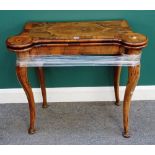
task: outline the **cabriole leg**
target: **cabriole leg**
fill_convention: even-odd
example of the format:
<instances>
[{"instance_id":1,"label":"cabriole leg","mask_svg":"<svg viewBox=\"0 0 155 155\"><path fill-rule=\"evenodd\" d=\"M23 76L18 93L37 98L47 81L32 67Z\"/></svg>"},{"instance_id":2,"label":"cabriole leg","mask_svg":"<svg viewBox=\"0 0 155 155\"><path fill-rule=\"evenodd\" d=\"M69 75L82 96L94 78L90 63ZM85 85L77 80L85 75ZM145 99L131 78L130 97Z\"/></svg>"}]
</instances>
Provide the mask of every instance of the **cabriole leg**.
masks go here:
<instances>
[{"instance_id":1,"label":"cabriole leg","mask_svg":"<svg viewBox=\"0 0 155 155\"><path fill-rule=\"evenodd\" d=\"M130 137L129 132L129 115L131 100L132 95L135 88L139 79L140 73L140 65L136 65L138 66L130 67L132 66L128 67L128 82L126 88L124 99L123 108L123 118L124 130L123 135L125 138L129 138Z\"/></svg>"},{"instance_id":2,"label":"cabriole leg","mask_svg":"<svg viewBox=\"0 0 155 155\"><path fill-rule=\"evenodd\" d=\"M114 87L116 102L115 103L118 107L120 104L119 91L119 84L120 80L121 68L123 67L119 66L116 66L114 69Z\"/></svg>"},{"instance_id":3,"label":"cabriole leg","mask_svg":"<svg viewBox=\"0 0 155 155\"><path fill-rule=\"evenodd\" d=\"M16 69L17 76L26 94L28 100L30 113L30 126L28 130L29 135L30 134L34 134L36 130L35 129L35 116L36 118L35 109L35 104L32 90L30 85L28 81L27 72L27 67L21 67L17 66Z\"/></svg>"},{"instance_id":4,"label":"cabriole leg","mask_svg":"<svg viewBox=\"0 0 155 155\"><path fill-rule=\"evenodd\" d=\"M43 101L42 107L45 108L49 107L48 106L47 103L46 90L45 85L45 81L43 69L42 67L37 67L38 76L39 76L40 85L42 93Z\"/></svg>"}]
</instances>

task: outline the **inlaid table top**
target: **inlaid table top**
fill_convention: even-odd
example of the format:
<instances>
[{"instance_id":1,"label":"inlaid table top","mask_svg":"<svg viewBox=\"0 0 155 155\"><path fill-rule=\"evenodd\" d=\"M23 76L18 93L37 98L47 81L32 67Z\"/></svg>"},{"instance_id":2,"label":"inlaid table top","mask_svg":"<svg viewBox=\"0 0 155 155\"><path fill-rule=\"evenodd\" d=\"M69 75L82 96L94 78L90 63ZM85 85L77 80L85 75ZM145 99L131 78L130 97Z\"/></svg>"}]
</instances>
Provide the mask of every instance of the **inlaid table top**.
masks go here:
<instances>
[{"instance_id":1,"label":"inlaid table top","mask_svg":"<svg viewBox=\"0 0 155 155\"><path fill-rule=\"evenodd\" d=\"M122 20L116 20L112 21L105 21L83 22L33 22L27 23L24 28L24 30L20 35L12 37L7 40L7 44L8 48L15 49L26 48L35 46L39 44L66 43L70 44L71 43L89 43L100 42L106 44L119 44L123 46L139 48L145 47L147 43L147 37L141 34L135 33L132 31L127 22L128 21Z\"/></svg>"}]
</instances>

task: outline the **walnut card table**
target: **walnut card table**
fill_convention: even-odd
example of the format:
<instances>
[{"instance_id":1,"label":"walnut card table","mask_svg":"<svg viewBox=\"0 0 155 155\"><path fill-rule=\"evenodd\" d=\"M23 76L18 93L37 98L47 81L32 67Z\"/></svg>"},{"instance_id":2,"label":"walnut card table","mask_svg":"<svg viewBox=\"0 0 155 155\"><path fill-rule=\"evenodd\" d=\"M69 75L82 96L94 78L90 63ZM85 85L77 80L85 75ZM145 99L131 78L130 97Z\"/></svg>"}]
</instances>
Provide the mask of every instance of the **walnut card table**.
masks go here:
<instances>
[{"instance_id":1,"label":"walnut card table","mask_svg":"<svg viewBox=\"0 0 155 155\"><path fill-rule=\"evenodd\" d=\"M103 21L81 22L31 22L26 24L22 33L16 36L8 38L6 42L8 49L16 53L18 59L27 59L31 57L57 55L72 55L76 56L81 55L85 56L90 55L120 56L124 54L129 56L136 55L140 55L142 51L142 48L146 47L147 43L147 38L143 35L138 33L134 33L128 25L127 21L123 20L116 20L112 21ZM137 84L140 74L140 64L128 66L128 82L126 87L123 105L123 120L124 128L123 137L129 137L128 121L129 119L129 112L132 94ZM19 64L17 64L16 69L17 76L27 96L28 101L29 105L30 115L30 126L28 132L31 134L35 133L35 121L36 117L34 96L33 95L32 89L28 81L27 70L28 66L22 66ZM43 67L39 65L34 66L37 68L43 97L43 108L46 108L47 106L46 92L43 71ZM115 66L114 79L114 86L116 101L116 105L119 105L119 82L121 70L121 64Z\"/></svg>"}]
</instances>

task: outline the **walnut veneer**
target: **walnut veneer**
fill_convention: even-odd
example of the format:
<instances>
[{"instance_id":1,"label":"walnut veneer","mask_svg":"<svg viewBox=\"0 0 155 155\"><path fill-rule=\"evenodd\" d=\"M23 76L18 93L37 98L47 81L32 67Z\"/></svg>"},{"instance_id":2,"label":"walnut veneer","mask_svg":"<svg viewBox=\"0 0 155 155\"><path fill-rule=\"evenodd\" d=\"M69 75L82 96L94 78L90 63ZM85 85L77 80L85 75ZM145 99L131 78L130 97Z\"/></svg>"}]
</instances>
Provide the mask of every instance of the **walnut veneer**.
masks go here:
<instances>
[{"instance_id":1,"label":"walnut veneer","mask_svg":"<svg viewBox=\"0 0 155 155\"><path fill-rule=\"evenodd\" d=\"M115 20L113 21L104 21L82 22L60 22L54 23L42 22L31 22L26 24L24 29L22 33L16 36L8 38L6 42L8 49L16 53L17 57L21 57L23 58L28 57L32 55L48 55L52 54L63 55L99 55L103 54L108 55L116 55L127 54L131 55L140 54L142 50L147 44L147 40L146 36L138 33L134 33L128 25L127 21L123 20ZM128 67L128 82L126 88L123 105L123 120L124 128L123 137L129 137L129 132L128 125L130 104L132 95L138 81L140 74L140 65ZM29 133L31 134L35 132L35 104L32 90L30 85L28 81L27 72L27 67L16 66L17 76L20 82L24 89L28 99L30 112L30 124ZM119 105L119 83L121 70L121 66L116 66L114 76L114 86L116 101L116 105ZM43 98L43 107L47 107L46 92L43 71L42 67L37 67Z\"/></svg>"}]
</instances>

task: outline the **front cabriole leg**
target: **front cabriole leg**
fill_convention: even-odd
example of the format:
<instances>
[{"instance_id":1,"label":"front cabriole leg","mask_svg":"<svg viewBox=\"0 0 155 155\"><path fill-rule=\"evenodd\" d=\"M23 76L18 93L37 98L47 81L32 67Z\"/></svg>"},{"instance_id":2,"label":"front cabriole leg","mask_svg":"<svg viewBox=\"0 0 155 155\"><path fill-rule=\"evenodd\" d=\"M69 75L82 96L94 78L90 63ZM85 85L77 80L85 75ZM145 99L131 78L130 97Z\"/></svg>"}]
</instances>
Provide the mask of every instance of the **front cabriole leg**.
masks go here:
<instances>
[{"instance_id":1,"label":"front cabriole leg","mask_svg":"<svg viewBox=\"0 0 155 155\"><path fill-rule=\"evenodd\" d=\"M36 118L35 109L35 104L33 94L32 89L28 81L27 72L27 67L23 67L17 66L16 69L17 76L26 94L28 100L30 113L30 126L28 130L29 135L30 134L34 134L36 130L35 129L35 116Z\"/></svg>"},{"instance_id":2,"label":"front cabriole leg","mask_svg":"<svg viewBox=\"0 0 155 155\"><path fill-rule=\"evenodd\" d=\"M139 64L135 66L129 66L128 69L128 82L126 87L124 99L123 106L123 118L124 130L123 135L125 138L129 138L130 137L129 130L129 115L131 100L134 90L138 82L140 75L140 64ZM141 53L139 51L135 51L131 50L128 54L137 54Z\"/></svg>"}]
</instances>

